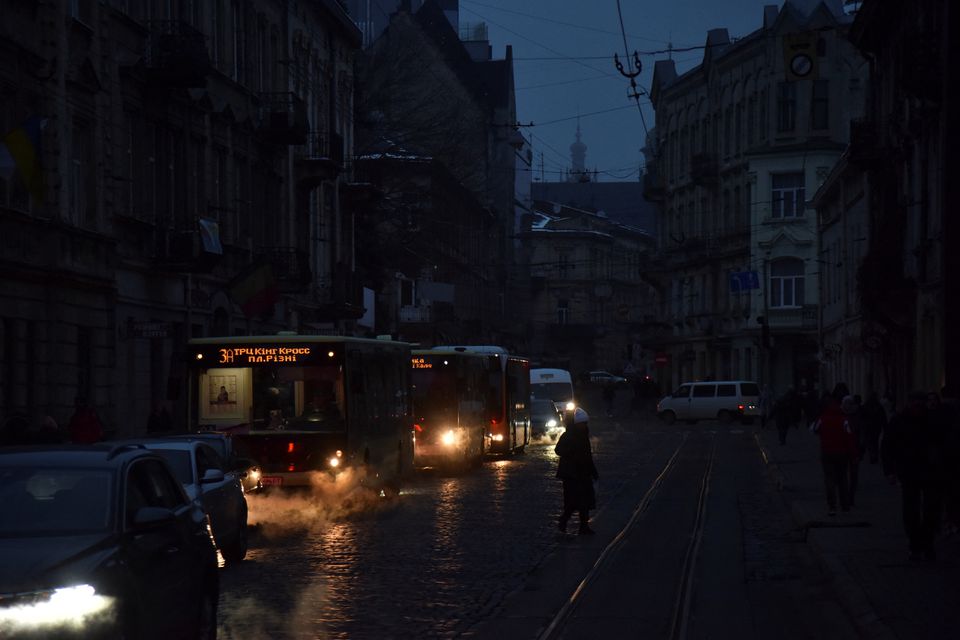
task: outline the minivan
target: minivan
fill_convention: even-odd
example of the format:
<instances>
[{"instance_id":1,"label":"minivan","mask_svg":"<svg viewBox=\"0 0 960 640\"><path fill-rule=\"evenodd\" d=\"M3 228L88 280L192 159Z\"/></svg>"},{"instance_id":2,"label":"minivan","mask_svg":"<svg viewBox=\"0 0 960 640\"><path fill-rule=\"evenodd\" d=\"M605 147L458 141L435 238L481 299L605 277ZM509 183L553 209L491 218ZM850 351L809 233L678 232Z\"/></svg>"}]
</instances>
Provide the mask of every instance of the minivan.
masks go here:
<instances>
[{"instance_id":1,"label":"minivan","mask_svg":"<svg viewBox=\"0 0 960 640\"><path fill-rule=\"evenodd\" d=\"M574 409L575 400L571 374L566 370L555 368L531 368L530 372L531 394L533 398L552 400L560 412Z\"/></svg>"},{"instance_id":2,"label":"minivan","mask_svg":"<svg viewBox=\"0 0 960 640\"><path fill-rule=\"evenodd\" d=\"M672 394L665 397L657 404L657 415L669 425L679 419L691 422L702 420L718 419L723 422L730 422L737 418L745 424L749 424L760 414L759 405L760 390L757 382L747 381L706 381L682 383Z\"/></svg>"}]
</instances>

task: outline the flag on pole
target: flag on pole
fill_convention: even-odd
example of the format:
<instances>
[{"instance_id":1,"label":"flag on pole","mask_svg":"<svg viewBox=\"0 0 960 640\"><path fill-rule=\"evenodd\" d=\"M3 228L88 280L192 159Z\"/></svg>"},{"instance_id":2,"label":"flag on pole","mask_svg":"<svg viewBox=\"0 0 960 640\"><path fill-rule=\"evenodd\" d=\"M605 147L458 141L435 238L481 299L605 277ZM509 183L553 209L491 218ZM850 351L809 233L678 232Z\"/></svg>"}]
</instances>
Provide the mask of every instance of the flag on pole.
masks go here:
<instances>
[{"instance_id":1,"label":"flag on pole","mask_svg":"<svg viewBox=\"0 0 960 640\"><path fill-rule=\"evenodd\" d=\"M24 123L3 135L0 139L0 176L8 178L18 171L34 201L38 203L42 201L44 193L43 175L41 168L41 141L42 131L46 123L46 119L35 116L27 119Z\"/></svg>"},{"instance_id":2,"label":"flag on pole","mask_svg":"<svg viewBox=\"0 0 960 640\"><path fill-rule=\"evenodd\" d=\"M270 310L279 299L279 292L269 263L264 262L253 264L234 278L228 286L229 295L247 317L260 315Z\"/></svg>"}]
</instances>

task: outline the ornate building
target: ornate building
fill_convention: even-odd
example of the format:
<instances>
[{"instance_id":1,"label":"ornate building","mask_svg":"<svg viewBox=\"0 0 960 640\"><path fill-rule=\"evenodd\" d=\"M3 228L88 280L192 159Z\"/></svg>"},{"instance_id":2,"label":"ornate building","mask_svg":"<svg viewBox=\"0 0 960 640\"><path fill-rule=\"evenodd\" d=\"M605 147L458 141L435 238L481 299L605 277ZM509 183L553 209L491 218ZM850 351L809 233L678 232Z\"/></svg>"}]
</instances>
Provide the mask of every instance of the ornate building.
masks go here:
<instances>
[{"instance_id":1,"label":"ornate building","mask_svg":"<svg viewBox=\"0 0 960 640\"><path fill-rule=\"evenodd\" d=\"M648 143L649 165L644 181L646 195L661 202L660 247L664 267L659 277L664 294L663 316L672 326L672 335L659 343L666 385L697 379L748 378L772 385L779 393L789 386L812 384L817 376L818 276L821 260L817 246L816 219L806 200L825 178L847 142L850 118L859 114L865 63L845 39L850 20L837 2L812 3L789 0L781 7L765 7L762 28L734 42L723 28L709 31L702 63L679 76L671 59L656 62L651 96L656 112L656 127Z\"/></svg>"},{"instance_id":2,"label":"ornate building","mask_svg":"<svg viewBox=\"0 0 960 640\"><path fill-rule=\"evenodd\" d=\"M76 395L87 397L111 432L128 436L144 431L151 410L166 407L177 425L186 410L183 346L189 337L297 330L351 332L362 309L355 269L352 212L340 202L345 160L353 154L353 57L360 45L360 33L336 0L288 4L269 0L170 3L128 1L29 2L0 0L0 131L18 161L0 175L0 266L0 420L22 413L35 423L43 414L65 423Z\"/></svg>"}]
</instances>

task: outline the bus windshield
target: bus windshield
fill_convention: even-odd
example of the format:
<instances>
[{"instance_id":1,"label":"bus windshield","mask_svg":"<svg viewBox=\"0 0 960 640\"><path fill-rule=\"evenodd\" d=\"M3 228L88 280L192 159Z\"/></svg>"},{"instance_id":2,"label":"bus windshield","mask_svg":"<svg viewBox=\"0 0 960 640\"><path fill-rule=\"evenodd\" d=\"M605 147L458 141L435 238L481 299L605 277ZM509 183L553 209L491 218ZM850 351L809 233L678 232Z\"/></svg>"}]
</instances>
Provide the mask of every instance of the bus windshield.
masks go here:
<instances>
[{"instance_id":1,"label":"bus windshield","mask_svg":"<svg viewBox=\"0 0 960 640\"><path fill-rule=\"evenodd\" d=\"M417 369L412 372L413 387L412 389L414 410L418 416L430 416L436 419L455 417L444 415L455 410L458 404L456 371L452 368L438 368L434 369Z\"/></svg>"},{"instance_id":2,"label":"bus windshield","mask_svg":"<svg viewBox=\"0 0 960 640\"><path fill-rule=\"evenodd\" d=\"M290 429L314 431L340 431L344 429L344 401L342 368L335 364L318 366L301 366L256 367L252 371L253 404L252 409L253 424L258 428L275 429Z\"/></svg>"}]
</instances>

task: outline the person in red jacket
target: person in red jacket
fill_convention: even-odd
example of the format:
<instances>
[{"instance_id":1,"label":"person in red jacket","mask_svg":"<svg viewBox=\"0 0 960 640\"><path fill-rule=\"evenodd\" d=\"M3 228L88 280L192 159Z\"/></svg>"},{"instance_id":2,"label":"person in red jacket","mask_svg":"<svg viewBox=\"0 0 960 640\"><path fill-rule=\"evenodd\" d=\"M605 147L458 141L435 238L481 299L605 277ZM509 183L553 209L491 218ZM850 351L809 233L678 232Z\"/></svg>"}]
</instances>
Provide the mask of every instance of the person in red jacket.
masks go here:
<instances>
[{"instance_id":1,"label":"person in red jacket","mask_svg":"<svg viewBox=\"0 0 960 640\"><path fill-rule=\"evenodd\" d=\"M79 395L75 400L75 411L69 422L68 429L70 441L76 444L91 444L103 439L103 430L102 425L94 409L88 405L85 397Z\"/></svg>"},{"instance_id":2,"label":"person in red jacket","mask_svg":"<svg viewBox=\"0 0 960 640\"><path fill-rule=\"evenodd\" d=\"M850 465L858 456L856 441L850 424L842 409L841 401L849 392L845 384L839 382L819 417L809 428L819 435L821 448L821 461L823 469L827 502L830 516L835 516L838 503L842 511L847 512L851 506Z\"/></svg>"}]
</instances>

